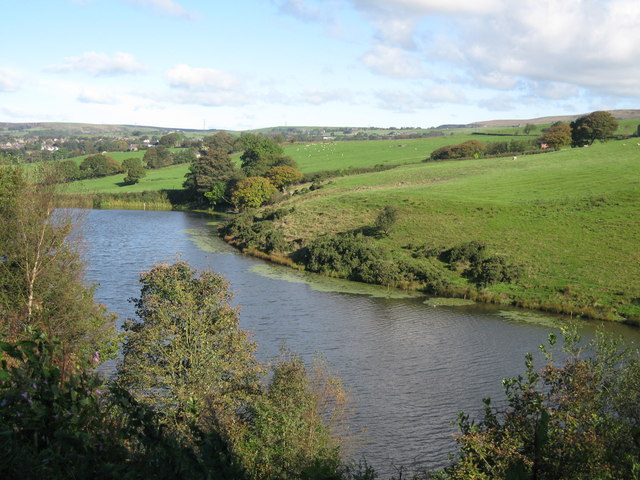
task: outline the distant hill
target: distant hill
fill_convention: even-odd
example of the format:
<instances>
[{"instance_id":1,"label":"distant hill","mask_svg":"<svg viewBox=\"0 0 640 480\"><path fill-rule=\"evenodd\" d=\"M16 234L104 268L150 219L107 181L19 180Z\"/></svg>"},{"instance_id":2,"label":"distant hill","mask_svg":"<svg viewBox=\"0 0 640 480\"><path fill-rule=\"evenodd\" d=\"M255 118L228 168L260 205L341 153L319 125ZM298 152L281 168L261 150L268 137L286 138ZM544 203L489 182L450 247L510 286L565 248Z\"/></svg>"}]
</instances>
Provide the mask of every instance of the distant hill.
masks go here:
<instances>
[{"instance_id":1,"label":"distant hill","mask_svg":"<svg viewBox=\"0 0 640 480\"><path fill-rule=\"evenodd\" d=\"M74 135L78 136L87 135L115 135L119 134L130 135L162 135L172 132L178 131L195 135L205 135L214 133L220 130L214 129L205 130L199 129L187 129L133 125L110 125L78 123L44 122L16 123L0 122L0 135L46 135L57 136ZM495 127L520 127L528 124L542 124L560 121L570 122L587 113L573 115L551 116L528 119L503 119L473 122L469 124L447 124L441 125L430 130L444 130L464 128ZM323 130L330 132L341 130L351 130L367 132L382 131L396 131L402 133L404 129L364 127L333 127L275 126L252 130L252 132L268 134L305 132ZM640 119L640 109L628 109L624 110L608 110L618 120Z\"/></svg>"},{"instance_id":2,"label":"distant hill","mask_svg":"<svg viewBox=\"0 0 640 480\"><path fill-rule=\"evenodd\" d=\"M115 135L119 134L132 135L138 133L142 135L163 135L172 132L178 131L190 133L197 133L208 134L216 132L218 130L199 130L158 127L135 125L111 125L79 123L45 122L13 123L0 122L0 134L19 135L52 135L59 136L72 135L76 136Z\"/></svg>"},{"instance_id":3,"label":"distant hill","mask_svg":"<svg viewBox=\"0 0 640 480\"><path fill-rule=\"evenodd\" d=\"M479 126L486 127L510 127L523 126L527 124L543 124L557 122L557 121L570 122L580 117L589 114L584 112L583 114L559 116L554 116L542 117L531 119L492 120L475 122L465 127ZM624 110L608 110L617 120L640 119L640 110L632 109L628 109Z\"/></svg>"}]
</instances>

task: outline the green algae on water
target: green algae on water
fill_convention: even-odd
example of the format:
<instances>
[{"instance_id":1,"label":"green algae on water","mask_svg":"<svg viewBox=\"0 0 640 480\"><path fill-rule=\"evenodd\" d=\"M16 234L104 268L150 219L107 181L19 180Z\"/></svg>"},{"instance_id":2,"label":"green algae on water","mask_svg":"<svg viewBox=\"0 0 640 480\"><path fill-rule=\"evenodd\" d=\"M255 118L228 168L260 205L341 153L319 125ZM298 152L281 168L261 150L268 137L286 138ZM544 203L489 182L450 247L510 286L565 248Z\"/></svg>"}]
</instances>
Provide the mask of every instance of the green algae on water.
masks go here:
<instances>
[{"instance_id":1,"label":"green algae on water","mask_svg":"<svg viewBox=\"0 0 640 480\"><path fill-rule=\"evenodd\" d=\"M427 299L424 303L428 305L437 306L467 306L477 304L473 300L457 298L434 297Z\"/></svg>"},{"instance_id":2,"label":"green algae on water","mask_svg":"<svg viewBox=\"0 0 640 480\"><path fill-rule=\"evenodd\" d=\"M420 294L382 286L366 284L347 280L328 277L313 273L297 271L286 267L264 263L259 263L251 266L251 271L264 277L286 281L292 283L302 283L306 284L315 291L326 292L344 293L362 295L366 295L378 298L391 298L395 299L414 298Z\"/></svg>"}]
</instances>

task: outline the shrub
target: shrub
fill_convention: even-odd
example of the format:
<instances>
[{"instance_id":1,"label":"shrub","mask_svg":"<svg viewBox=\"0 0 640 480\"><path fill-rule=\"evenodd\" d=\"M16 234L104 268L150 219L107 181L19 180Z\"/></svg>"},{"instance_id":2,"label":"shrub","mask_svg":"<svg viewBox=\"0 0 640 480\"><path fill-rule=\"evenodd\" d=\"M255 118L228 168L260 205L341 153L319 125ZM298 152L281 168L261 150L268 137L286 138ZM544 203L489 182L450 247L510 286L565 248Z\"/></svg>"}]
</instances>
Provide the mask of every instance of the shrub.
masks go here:
<instances>
[{"instance_id":1,"label":"shrub","mask_svg":"<svg viewBox=\"0 0 640 480\"><path fill-rule=\"evenodd\" d=\"M622 347L621 342L598 336L586 346L580 343L580 338L574 330L564 329L564 352L559 363L551 352L556 343L555 335L549 334L549 345L540 347L547 363L540 369L535 369L532 354L526 356L526 374L503 381L506 398L506 407L497 409L491 405L490 399L484 399L484 413L479 421L471 421L468 415L460 414L458 421L460 433L456 440L459 450L455 461L437 477L443 480L474 478L479 480L500 479L548 479L568 480L580 478L609 479L635 479L640 468L640 444L638 440L640 389L640 352Z\"/></svg>"},{"instance_id":2,"label":"shrub","mask_svg":"<svg viewBox=\"0 0 640 480\"><path fill-rule=\"evenodd\" d=\"M482 143L476 140L469 140L460 144L441 147L432 152L429 158L432 160L441 160L473 157L482 154L484 151L484 147Z\"/></svg>"}]
</instances>

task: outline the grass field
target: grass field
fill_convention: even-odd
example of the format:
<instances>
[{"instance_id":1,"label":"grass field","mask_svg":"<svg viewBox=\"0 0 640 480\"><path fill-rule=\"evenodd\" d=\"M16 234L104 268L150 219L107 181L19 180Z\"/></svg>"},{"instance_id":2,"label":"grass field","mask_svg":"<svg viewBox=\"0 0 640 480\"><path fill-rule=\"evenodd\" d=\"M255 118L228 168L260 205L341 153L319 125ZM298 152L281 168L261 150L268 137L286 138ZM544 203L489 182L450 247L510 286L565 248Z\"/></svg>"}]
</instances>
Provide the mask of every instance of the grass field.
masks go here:
<instances>
[{"instance_id":1,"label":"grass field","mask_svg":"<svg viewBox=\"0 0 640 480\"><path fill-rule=\"evenodd\" d=\"M400 221L390 236L382 241L396 257L409 254L402 247L413 243L450 247L466 241L476 240L486 243L491 252L503 255L511 262L524 266L525 276L519 284L493 287L495 291L518 298L531 305L573 304L591 308L607 307L627 315L640 315L640 148L635 141L616 141L581 149L568 149L558 152L504 159L485 159L409 165L387 171L335 179L322 189L288 200L296 211L283 219L281 226L289 238L311 239L321 235L348 231L372 225L377 214L384 205L396 205L401 211Z\"/></svg>"},{"instance_id":2,"label":"grass field","mask_svg":"<svg viewBox=\"0 0 640 480\"><path fill-rule=\"evenodd\" d=\"M365 167L376 165L398 165L423 161L435 149L445 145L459 143L471 139L476 139L484 142L493 141L506 141L512 138L522 139L527 137L461 135L412 140L386 140L289 144L284 147L285 155L291 156L297 163L302 173L312 173L325 170L335 170ZM135 185L123 185L124 174L75 182L68 184L68 193L121 193L163 189L180 189L184 180L184 176L188 170L188 165L179 165L156 170L148 170L145 178ZM117 152L108 154L120 162L126 158L133 157L143 158L144 151L137 152ZM232 156L240 167L239 153ZM72 158L80 164L86 156Z\"/></svg>"},{"instance_id":3,"label":"grass field","mask_svg":"<svg viewBox=\"0 0 640 480\"><path fill-rule=\"evenodd\" d=\"M154 169L146 170L147 174L139 183L131 185L125 185L123 181L125 174L121 174L110 176L73 182L64 185L64 191L68 193L126 193L147 191L181 189L184 177L188 170L189 164L181 164L159 169Z\"/></svg>"}]
</instances>

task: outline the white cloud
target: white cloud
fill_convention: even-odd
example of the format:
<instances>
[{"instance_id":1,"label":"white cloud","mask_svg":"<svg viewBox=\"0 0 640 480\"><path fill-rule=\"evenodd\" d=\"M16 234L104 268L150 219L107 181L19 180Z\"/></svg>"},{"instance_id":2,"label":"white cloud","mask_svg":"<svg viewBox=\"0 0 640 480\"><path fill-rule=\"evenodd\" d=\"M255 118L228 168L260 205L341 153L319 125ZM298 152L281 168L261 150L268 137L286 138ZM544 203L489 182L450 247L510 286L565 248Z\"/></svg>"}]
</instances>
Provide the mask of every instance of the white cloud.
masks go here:
<instances>
[{"instance_id":1,"label":"white cloud","mask_svg":"<svg viewBox=\"0 0 640 480\"><path fill-rule=\"evenodd\" d=\"M207 68L196 68L183 64L179 64L166 72L166 77L172 87L180 89L203 92L214 90L231 90L239 87L241 82L235 76L223 71Z\"/></svg>"},{"instance_id":2,"label":"white cloud","mask_svg":"<svg viewBox=\"0 0 640 480\"><path fill-rule=\"evenodd\" d=\"M636 0L523 0L516 2L499 0L347 0L377 28L376 41L389 49L402 49L411 53L420 52L423 62L443 62L451 69L464 68L480 87L492 89L509 89L526 86L537 90L539 82L567 86L562 89L541 90L549 98L568 96L582 88L590 89L592 93L640 97L640 27L640 3Z\"/></svg>"},{"instance_id":3,"label":"white cloud","mask_svg":"<svg viewBox=\"0 0 640 480\"><path fill-rule=\"evenodd\" d=\"M20 75L16 72L12 70L6 69L0 69L0 92L14 92L20 89L22 83L22 79Z\"/></svg>"},{"instance_id":4,"label":"white cloud","mask_svg":"<svg viewBox=\"0 0 640 480\"><path fill-rule=\"evenodd\" d=\"M562 100L575 97L580 94L580 89L576 86L564 83L552 82L530 82L529 86L531 90L531 92L534 96L550 100Z\"/></svg>"},{"instance_id":5,"label":"white cloud","mask_svg":"<svg viewBox=\"0 0 640 480\"><path fill-rule=\"evenodd\" d=\"M385 76L397 78L412 78L421 77L425 75L419 59L404 50L393 46L377 45L368 52L362 58L363 64L376 73Z\"/></svg>"},{"instance_id":6,"label":"white cloud","mask_svg":"<svg viewBox=\"0 0 640 480\"><path fill-rule=\"evenodd\" d=\"M77 98L78 101L82 103L97 104L112 105L117 103L117 99L112 95L108 93L94 89L90 89L86 88L81 91Z\"/></svg>"},{"instance_id":7,"label":"white cloud","mask_svg":"<svg viewBox=\"0 0 640 480\"><path fill-rule=\"evenodd\" d=\"M110 57L108 54L95 52L87 52L77 57L66 57L62 63L47 67L47 71L60 72L81 72L89 74L93 76L103 76L138 73L146 70L146 67L135 59L134 55L127 53L117 52Z\"/></svg>"},{"instance_id":8,"label":"white cloud","mask_svg":"<svg viewBox=\"0 0 640 480\"><path fill-rule=\"evenodd\" d=\"M173 17L187 19L193 19L197 17L196 13L190 12L177 2L173 0L126 0L131 4L151 9L159 13Z\"/></svg>"}]
</instances>

